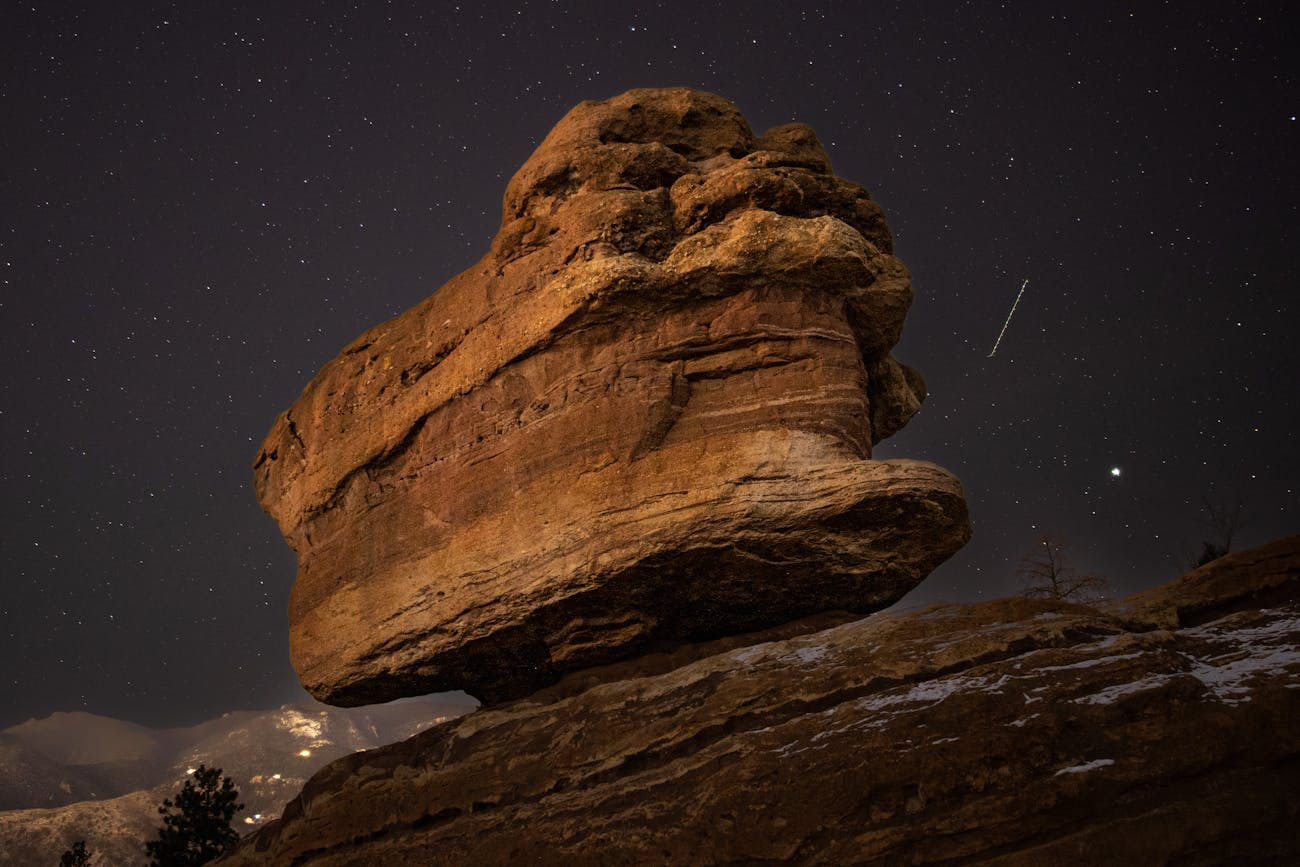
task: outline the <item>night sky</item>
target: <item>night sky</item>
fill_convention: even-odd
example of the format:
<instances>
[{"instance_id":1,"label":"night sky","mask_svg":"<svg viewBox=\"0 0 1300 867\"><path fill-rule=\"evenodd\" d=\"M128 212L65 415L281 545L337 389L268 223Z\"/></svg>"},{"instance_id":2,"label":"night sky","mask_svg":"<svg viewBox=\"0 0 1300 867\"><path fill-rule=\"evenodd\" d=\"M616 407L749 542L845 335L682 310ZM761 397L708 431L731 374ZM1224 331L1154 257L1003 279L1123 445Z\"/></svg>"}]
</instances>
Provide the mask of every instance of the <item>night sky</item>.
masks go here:
<instances>
[{"instance_id":1,"label":"night sky","mask_svg":"<svg viewBox=\"0 0 1300 867\"><path fill-rule=\"evenodd\" d=\"M924 372L932 393L922 413L877 455L935 460L964 479L976 538L910 599L974 599L1016 590L1015 566L1044 530L1069 540L1077 566L1106 574L1119 594L1170 579L1200 546L1202 497L1245 504L1241 548L1296 531L1298 318L1297 66L1283 58L1299 37L1293 3L809 3L730 3L519 3L9 4L4 19L0 474L4 495L0 542L0 727L57 710L83 710L166 726L305 698L287 661L286 607L295 559L251 493L251 460L272 422L320 367L362 330L412 306L487 251L506 181L572 104L642 86L694 85L734 100L756 131L797 119L815 127L839 175L864 184L884 207L918 293L897 356ZM1023 280L1031 280L996 357L987 357Z\"/></svg>"}]
</instances>

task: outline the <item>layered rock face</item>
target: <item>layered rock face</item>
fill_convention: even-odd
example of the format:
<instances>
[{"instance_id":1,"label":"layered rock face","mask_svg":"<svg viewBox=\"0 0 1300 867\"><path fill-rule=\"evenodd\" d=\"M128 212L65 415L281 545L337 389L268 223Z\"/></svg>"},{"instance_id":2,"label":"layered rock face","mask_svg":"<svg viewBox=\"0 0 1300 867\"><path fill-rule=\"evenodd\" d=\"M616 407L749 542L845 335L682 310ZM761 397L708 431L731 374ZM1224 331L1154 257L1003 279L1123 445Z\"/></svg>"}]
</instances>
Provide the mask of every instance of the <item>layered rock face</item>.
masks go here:
<instances>
[{"instance_id":1,"label":"layered rock face","mask_svg":"<svg viewBox=\"0 0 1300 867\"><path fill-rule=\"evenodd\" d=\"M1300 851L1300 607L1300 536L1209 564L1172 584L1100 610L1026 598L877 616L771 642L760 635L693 648L691 656L647 657L584 676L605 682L565 683L532 697L478 712L386 748L341 759L315 775L277 823L249 838L228 864L443 864L940 864L1032 865L1297 863Z\"/></svg>"},{"instance_id":2,"label":"layered rock face","mask_svg":"<svg viewBox=\"0 0 1300 867\"><path fill-rule=\"evenodd\" d=\"M925 462L871 460L872 445L905 425L925 396L922 377L890 356L912 297L908 273L895 257L881 211L860 186L835 177L811 129L794 123L755 137L735 107L716 96L683 89L633 91L605 102L582 103L567 115L508 184L501 229L486 256L419 306L363 334L323 369L275 424L256 459L256 493L300 558L290 609L291 657L305 687L324 702L358 704L461 688L489 703L525 695L569 672L627 657L665 642L702 640L764 628L833 608L865 614L892 603L969 539L962 489L952 475Z\"/></svg>"}]
</instances>

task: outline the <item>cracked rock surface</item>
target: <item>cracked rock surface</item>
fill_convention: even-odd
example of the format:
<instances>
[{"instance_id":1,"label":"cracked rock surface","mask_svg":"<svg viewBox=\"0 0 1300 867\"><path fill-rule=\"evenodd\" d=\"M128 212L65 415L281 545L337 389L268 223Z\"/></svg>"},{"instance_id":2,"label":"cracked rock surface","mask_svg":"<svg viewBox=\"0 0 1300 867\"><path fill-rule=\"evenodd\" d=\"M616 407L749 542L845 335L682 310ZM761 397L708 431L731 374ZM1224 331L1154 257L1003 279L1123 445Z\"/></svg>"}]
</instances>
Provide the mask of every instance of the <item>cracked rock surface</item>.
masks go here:
<instances>
[{"instance_id":1,"label":"cracked rock surface","mask_svg":"<svg viewBox=\"0 0 1300 867\"><path fill-rule=\"evenodd\" d=\"M582 102L563 119L507 185L501 229L484 258L413 309L364 333L321 371L276 421L255 461L255 490L300 558L289 614L292 660L305 688L322 701L352 705L460 688L489 703L525 696L570 672L632 656L666 642L697 641L761 629L834 608L863 614L893 603L970 538L967 511L958 480L937 466L908 460L872 461L872 446L904 426L926 394L920 374L890 357L913 294L878 207L860 186L834 176L813 131L796 123L756 136L735 107L717 96L685 89L635 90L604 102Z\"/></svg>"},{"instance_id":2,"label":"cracked rock surface","mask_svg":"<svg viewBox=\"0 0 1300 867\"><path fill-rule=\"evenodd\" d=\"M754 634L618 664L517 701L473 713L392 746L339 759L314 776L278 820L247 839L228 864L318 865L443 864L980 864L985 865L1284 864L1300 859L1300 618L1300 536L1209 563L1163 588L1099 609L1042 600L1014 599L876 615L799 636Z\"/></svg>"}]
</instances>

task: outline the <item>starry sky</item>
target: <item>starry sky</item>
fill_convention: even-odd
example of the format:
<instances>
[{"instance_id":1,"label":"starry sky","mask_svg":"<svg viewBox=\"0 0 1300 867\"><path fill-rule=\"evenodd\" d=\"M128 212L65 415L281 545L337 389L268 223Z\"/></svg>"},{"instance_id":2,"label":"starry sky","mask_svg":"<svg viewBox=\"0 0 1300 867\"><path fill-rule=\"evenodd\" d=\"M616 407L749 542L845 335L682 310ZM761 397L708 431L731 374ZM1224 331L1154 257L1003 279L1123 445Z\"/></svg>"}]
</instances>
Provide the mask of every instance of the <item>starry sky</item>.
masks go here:
<instances>
[{"instance_id":1,"label":"starry sky","mask_svg":"<svg viewBox=\"0 0 1300 867\"><path fill-rule=\"evenodd\" d=\"M1283 57L1297 43L1297 14L1289 2L684 2L50 3L25 0L4 15L0 309L0 727L57 710L85 710L163 726L304 698L287 660L286 606L295 560L251 493L251 461L271 422L325 362L362 330L415 304L487 251L507 179L572 104L641 86L694 85L734 100L757 131L797 119L815 127L839 175L864 184L884 207L917 291L898 357L922 369L932 393L922 413L877 455L935 460L964 479L977 536L907 601L978 599L1016 590L1015 566L1044 531L1067 540L1077 566L1105 574L1118 594L1172 579L1205 538L1202 499L1243 504L1242 548L1297 531L1297 307L1297 66ZM994 358L988 355L1024 279L1030 282Z\"/></svg>"}]
</instances>

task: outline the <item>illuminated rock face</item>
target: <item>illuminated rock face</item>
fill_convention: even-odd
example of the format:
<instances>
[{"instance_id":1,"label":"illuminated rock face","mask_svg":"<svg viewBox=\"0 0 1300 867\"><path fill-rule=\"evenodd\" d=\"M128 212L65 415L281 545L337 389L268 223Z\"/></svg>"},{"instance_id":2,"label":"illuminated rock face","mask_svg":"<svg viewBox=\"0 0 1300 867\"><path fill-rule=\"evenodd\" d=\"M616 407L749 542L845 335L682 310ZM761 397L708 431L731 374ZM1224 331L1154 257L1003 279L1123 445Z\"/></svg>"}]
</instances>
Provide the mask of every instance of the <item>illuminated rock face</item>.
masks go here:
<instances>
[{"instance_id":1,"label":"illuminated rock face","mask_svg":"<svg viewBox=\"0 0 1300 867\"><path fill-rule=\"evenodd\" d=\"M458 688L489 702L525 695L572 671L635 654L655 642L705 639L772 626L825 609L871 612L898 599L970 537L966 507L956 478L919 461L871 461L872 445L905 425L925 395L920 375L891 358L912 294L907 272L894 256L882 213L861 187L835 177L811 129L795 123L755 137L734 105L708 93L668 89L633 91L605 102L583 102L566 116L508 184L501 229L484 259L408 312L365 333L322 370L274 425L256 460L256 492L300 558L290 611L292 657L305 687L322 701L356 704Z\"/></svg>"},{"instance_id":2,"label":"illuminated rock face","mask_svg":"<svg viewBox=\"0 0 1300 867\"><path fill-rule=\"evenodd\" d=\"M771 633L730 639L584 673L527 699L479 711L398 744L340 759L315 775L277 821L244 842L229 863L238 865L585 864L978 864L1010 867L1169 864L1300 864L1300 725L1300 536L1219 560L1163 588L1099 610L1047 600L1013 599L882 614L793 637Z\"/></svg>"}]
</instances>

